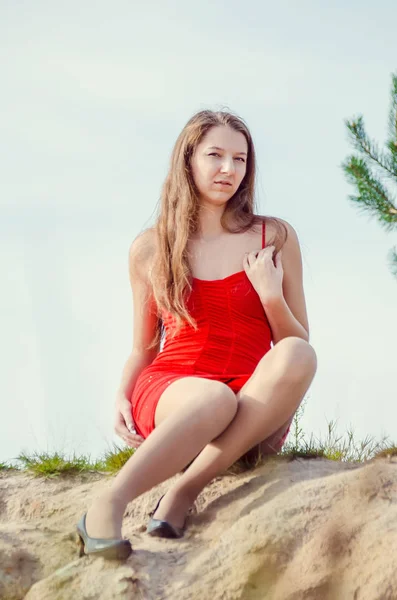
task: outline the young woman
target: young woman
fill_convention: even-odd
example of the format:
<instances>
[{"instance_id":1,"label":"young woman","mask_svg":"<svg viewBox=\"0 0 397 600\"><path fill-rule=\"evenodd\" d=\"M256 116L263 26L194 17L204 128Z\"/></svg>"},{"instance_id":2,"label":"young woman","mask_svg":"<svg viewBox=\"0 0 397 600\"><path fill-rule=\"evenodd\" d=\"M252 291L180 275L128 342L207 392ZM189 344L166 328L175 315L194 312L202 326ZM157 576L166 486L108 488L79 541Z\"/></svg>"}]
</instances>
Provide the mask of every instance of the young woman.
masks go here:
<instances>
[{"instance_id":1,"label":"young woman","mask_svg":"<svg viewBox=\"0 0 397 600\"><path fill-rule=\"evenodd\" d=\"M259 450L266 454L280 452L295 413L312 382L317 366L316 354L309 342L309 328L302 281L302 259L296 231L285 220L254 215L255 150L250 133L243 120L229 113L205 110L194 115L183 128L174 147L155 225L136 238L130 248L129 260L134 309L133 349L125 366L116 402L116 432L136 451L113 480L111 487L96 500L77 524L82 553L100 555L110 558L126 558L131 552L130 541L121 538L122 519L127 504L154 486L183 471L176 482L159 501L149 522L148 533L165 537L180 537L183 533L187 514L197 496L210 481L241 457ZM163 331L166 335L164 345L160 348Z\"/></svg>"}]
</instances>

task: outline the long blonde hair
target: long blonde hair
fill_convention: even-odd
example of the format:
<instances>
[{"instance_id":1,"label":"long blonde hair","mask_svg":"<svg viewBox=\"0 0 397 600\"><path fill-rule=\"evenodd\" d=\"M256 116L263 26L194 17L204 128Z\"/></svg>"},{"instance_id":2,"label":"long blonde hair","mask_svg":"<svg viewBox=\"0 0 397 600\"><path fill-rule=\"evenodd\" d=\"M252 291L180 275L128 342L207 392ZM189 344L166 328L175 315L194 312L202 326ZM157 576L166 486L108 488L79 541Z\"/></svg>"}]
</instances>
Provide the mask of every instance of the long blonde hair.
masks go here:
<instances>
[{"instance_id":1,"label":"long blonde hair","mask_svg":"<svg viewBox=\"0 0 397 600\"><path fill-rule=\"evenodd\" d=\"M196 330L196 322L188 312L185 302L185 293L192 290L192 275L188 261L187 246L190 235L197 231L199 208L199 194L192 175L191 160L196 147L211 128L218 126L228 126L245 136L248 146L246 173L237 191L227 203L221 219L221 224L224 229L232 233L244 232L259 224L264 220L274 222L277 233L273 242L278 252L286 240L288 233L284 224L275 217L263 217L256 215L255 183L256 169L255 152L251 134L243 119L228 112L204 110L193 115L183 128L177 139L171 155L169 170L163 185L155 223L153 227L156 235L155 253L153 257L149 274L153 299L158 321L155 334L147 349L151 349L158 346L164 333L164 329L161 314L163 309L174 316L176 326L172 335L176 335L186 321Z\"/></svg>"}]
</instances>

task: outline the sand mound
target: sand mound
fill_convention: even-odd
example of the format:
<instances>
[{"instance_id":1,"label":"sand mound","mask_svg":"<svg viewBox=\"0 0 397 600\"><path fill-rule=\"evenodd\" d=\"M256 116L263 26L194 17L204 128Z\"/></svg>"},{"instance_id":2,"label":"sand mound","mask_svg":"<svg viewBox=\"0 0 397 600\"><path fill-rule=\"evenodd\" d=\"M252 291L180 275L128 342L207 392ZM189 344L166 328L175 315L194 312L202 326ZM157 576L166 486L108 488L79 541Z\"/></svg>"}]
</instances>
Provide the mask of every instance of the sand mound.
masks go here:
<instances>
[{"instance_id":1,"label":"sand mound","mask_svg":"<svg viewBox=\"0 0 397 600\"><path fill-rule=\"evenodd\" d=\"M191 516L187 533L181 540L154 539L144 533L148 514L171 480L142 496L128 506L125 517L123 534L131 540L134 552L125 563L111 562L102 558L78 557L74 525L97 494L110 484L110 476L94 474L65 479L42 480L20 473L4 473L0 475L0 599L5 600L88 600L139 599L284 600L397 600L397 459L380 459L361 464L337 463L323 459L287 461L280 456L272 458L254 471L216 478L197 499L197 513Z\"/></svg>"}]
</instances>

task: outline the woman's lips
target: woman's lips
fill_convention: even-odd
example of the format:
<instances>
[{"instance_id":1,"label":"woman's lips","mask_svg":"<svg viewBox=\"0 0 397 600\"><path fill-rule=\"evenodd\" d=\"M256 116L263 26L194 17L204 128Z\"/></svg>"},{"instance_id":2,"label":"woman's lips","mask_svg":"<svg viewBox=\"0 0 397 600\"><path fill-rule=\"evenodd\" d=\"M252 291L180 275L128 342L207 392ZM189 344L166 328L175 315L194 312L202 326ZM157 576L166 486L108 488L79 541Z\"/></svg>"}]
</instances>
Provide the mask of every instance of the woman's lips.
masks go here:
<instances>
[{"instance_id":1,"label":"woman's lips","mask_svg":"<svg viewBox=\"0 0 397 600\"><path fill-rule=\"evenodd\" d=\"M215 184L225 186L231 186L231 183L225 182L215 182Z\"/></svg>"}]
</instances>

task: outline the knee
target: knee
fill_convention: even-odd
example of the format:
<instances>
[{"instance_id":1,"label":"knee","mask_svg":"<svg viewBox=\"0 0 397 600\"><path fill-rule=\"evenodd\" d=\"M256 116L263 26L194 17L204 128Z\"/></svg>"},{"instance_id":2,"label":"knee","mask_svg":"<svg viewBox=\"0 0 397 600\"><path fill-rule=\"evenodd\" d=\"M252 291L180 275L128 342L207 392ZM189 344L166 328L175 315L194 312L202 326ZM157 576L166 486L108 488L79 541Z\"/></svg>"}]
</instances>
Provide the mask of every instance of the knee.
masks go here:
<instances>
[{"instance_id":1,"label":"knee","mask_svg":"<svg viewBox=\"0 0 397 600\"><path fill-rule=\"evenodd\" d=\"M279 341L275 346L278 350L278 363L284 374L287 376L295 379L309 376L314 377L317 369L317 356L314 349L309 342L301 338L290 336Z\"/></svg>"},{"instance_id":2,"label":"knee","mask_svg":"<svg viewBox=\"0 0 397 600\"><path fill-rule=\"evenodd\" d=\"M215 420L220 423L221 422L229 423L233 419L236 414L238 406L238 403L236 395L226 384L218 381L212 381L211 390L206 407L208 409L211 420Z\"/></svg>"}]
</instances>

